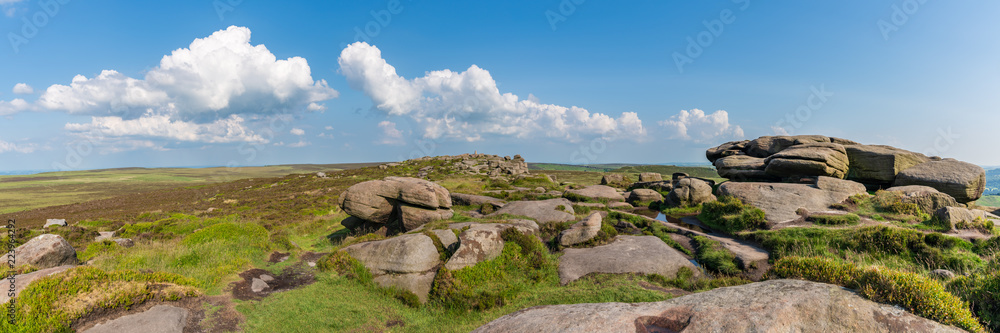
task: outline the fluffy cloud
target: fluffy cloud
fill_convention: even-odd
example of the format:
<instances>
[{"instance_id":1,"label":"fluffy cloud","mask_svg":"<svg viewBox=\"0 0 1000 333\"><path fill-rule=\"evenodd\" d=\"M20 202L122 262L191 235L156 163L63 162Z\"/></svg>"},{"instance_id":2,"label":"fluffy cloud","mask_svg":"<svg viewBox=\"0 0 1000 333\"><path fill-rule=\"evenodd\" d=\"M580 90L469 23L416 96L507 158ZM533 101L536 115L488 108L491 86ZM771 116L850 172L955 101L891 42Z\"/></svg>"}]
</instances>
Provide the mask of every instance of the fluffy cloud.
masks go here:
<instances>
[{"instance_id":1,"label":"fluffy cloud","mask_svg":"<svg viewBox=\"0 0 1000 333\"><path fill-rule=\"evenodd\" d=\"M31 105L23 99L15 99L9 102L5 101L0 101L0 116L7 115L30 109Z\"/></svg>"},{"instance_id":2,"label":"fluffy cloud","mask_svg":"<svg viewBox=\"0 0 1000 333\"><path fill-rule=\"evenodd\" d=\"M21 145L0 140L0 153L10 152L27 153L31 153L35 151L35 147L32 145Z\"/></svg>"},{"instance_id":3,"label":"fluffy cloud","mask_svg":"<svg viewBox=\"0 0 1000 333\"><path fill-rule=\"evenodd\" d=\"M188 48L181 48L162 58L159 65L148 72L143 79L136 79L108 69L92 79L78 74L69 85L54 85L47 88L37 103L46 109L99 116L113 115L129 119L143 114L150 109L177 119L201 121L212 120L234 114L270 114L307 109L318 110L323 108L317 102L337 98L338 92L330 88L324 80L313 81L307 61L300 56L279 60L263 45L250 45L251 32L248 28L232 26L225 30L217 31L208 37L194 40Z\"/></svg>"},{"instance_id":4,"label":"fluffy cloud","mask_svg":"<svg viewBox=\"0 0 1000 333\"><path fill-rule=\"evenodd\" d=\"M378 144L393 145L401 145L405 144L403 137L403 133L396 128L396 123L389 121L381 121L378 125L382 132L379 141L377 141Z\"/></svg>"},{"instance_id":5,"label":"fluffy cloud","mask_svg":"<svg viewBox=\"0 0 1000 333\"><path fill-rule=\"evenodd\" d=\"M15 94L30 94L34 93L34 89L29 85L24 83L17 83L11 91Z\"/></svg>"},{"instance_id":6,"label":"fluffy cloud","mask_svg":"<svg viewBox=\"0 0 1000 333\"><path fill-rule=\"evenodd\" d=\"M736 139L744 137L744 133L741 127L737 125L730 125L727 112L722 109L708 115L703 110L693 109L689 111L683 109L676 115L667 120L658 123L674 132L673 138L700 142L711 141L717 139Z\"/></svg>"},{"instance_id":7,"label":"fluffy cloud","mask_svg":"<svg viewBox=\"0 0 1000 333\"><path fill-rule=\"evenodd\" d=\"M300 136L305 134L305 131L299 128L294 128L290 130L290 133L294 135Z\"/></svg>"},{"instance_id":8,"label":"fluffy cloud","mask_svg":"<svg viewBox=\"0 0 1000 333\"><path fill-rule=\"evenodd\" d=\"M205 124L170 119L167 115L148 114L136 119L125 119L116 116L100 117L92 117L91 123L70 123L65 126L67 130L96 136L125 137L156 137L182 141L216 143L243 142L268 142L264 138L245 128L244 119L237 115L234 115Z\"/></svg>"},{"instance_id":9,"label":"fluffy cloud","mask_svg":"<svg viewBox=\"0 0 1000 333\"><path fill-rule=\"evenodd\" d=\"M339 59L340 71L347 79L351 87L362 91L371 98L377 108L391 115L411 117L422 129L424 137L434 139L444 137L472 141L483 139L483 135L495 135L525 138L541 136L575 141L584 136L594 136L617 131L629 131L632 137L642 137L646 132L635 113L624 113L617 119L574 106L570 107L541 103L535 98L521 99L512 93L501 93L489 72L474 65L462 73L446 70L428 72L425 76L409 80L397 75L395 68L384 60L379 49L364 42L357 42L344 49Z\"/></svg>"}]
</instances>

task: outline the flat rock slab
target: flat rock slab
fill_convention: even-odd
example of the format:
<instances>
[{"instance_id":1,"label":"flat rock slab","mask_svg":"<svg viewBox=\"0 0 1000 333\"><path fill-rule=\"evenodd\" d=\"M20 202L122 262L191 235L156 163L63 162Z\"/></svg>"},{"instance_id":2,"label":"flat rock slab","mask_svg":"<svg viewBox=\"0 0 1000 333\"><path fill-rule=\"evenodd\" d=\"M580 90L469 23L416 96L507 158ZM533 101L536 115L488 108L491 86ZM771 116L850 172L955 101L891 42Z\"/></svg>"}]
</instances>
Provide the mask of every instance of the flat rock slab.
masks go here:
<instances>
[{"instance_id":1,"label":"flat rock slab","mask_svg":"<svg viewBox=\"0 0 1000 333\"><path fill-rule=\"evenodd\" d=\"M82 333L115 333L132 332L155 333L182 333L187 321L189 314L188 309L165 305L157 305L144 312L125 316L95 326Z\"/></svg>"},{"instance_id":2,"label":"flat rock slab","mask_svg":"<svg viewBox=\"0 0 1000 333\"><path fill-rule=\"evenodd\" d=\"M518 332L781 332L965 332L959 329L916 316L898 307L872 302L849 290L834 285L798 280L772 280L733 287L721 288L680 297L662 302L640 303L597 303L539 306L526 309L501 317L473 331L497 333Z\"/></svg>"},{"instance_id":3,"label":"flat rock slab","mask_svg":"<svg viewBox=\"0 0 1000 333\"><path fill-rule=\"evenodd\" d=\"M34 281L44 277L60 273L76 266L72 265L64 265L61 266L44 269L29 273L17 275L15 277L15 295L19 294L29 285ZM0 304L7 303L10 299L8 292L0 293ZM4 279L7 289L9 288L9 281Z\"/></svg>"},{"instance_id":4,"label":"flat rock slab","mask_svg":"<svg viewBox=\"0 0 1000 333\"><path fill-rule=\"evenodd\" d=\"M620 194L616 188L604 185L591 185L593 186L588 186L582 189L574 189L568 190L564 193L581 196L596 200L606 200L612 202L621 202L625 201L625 197Z\"/></svg>"},{"instance_id":5,"label":"flat rock slab","mask_svg":"<svg viewBox=\"0 0 1000 333\"><path fill-rule=\"evenodd\" d=\"M763 210L769 224L778 224L794 221L800 217L796 212L800 207L812 211L828 210L830 205L842 202L854 194L867 193L864 185L855 182L826 177L818 177L816 184L767 183L749 182L725 182L719 188L719 195L731 195L746 203Z\"/></svg>"},{"instance_id":6,"label":"flat rock slab","mask_svg":"<svg viewBox=\"0 0 1000 333\"><path fill-rule=\"evenodd\" d=\"M612 243L598 247L577 249L570 248L564 250L564 255L560 257L558 270L560 278L560 282L564 285L591 273L624 273L659 274L669 278L676 276L677 271L682 267L688 267L696 276L700 274L700 270L686 258L683 254L667 245L656 236L617 236Z\"/></svg>"},{"instance_id":7,"label":"flat rock slab","mask_svg":"<svg viewBox=\"0 0 1000 333\"><path fill-rule=\"evenodd\" d=\"M565 222L574 220L573 202L563 198L544 200L534 201L519 201L509 202L502 208L496 211L493 215L506 214L524 216L533 219L539 223ZM562 206L562 211L558 208Z\"/></svg>"}]
</instances>

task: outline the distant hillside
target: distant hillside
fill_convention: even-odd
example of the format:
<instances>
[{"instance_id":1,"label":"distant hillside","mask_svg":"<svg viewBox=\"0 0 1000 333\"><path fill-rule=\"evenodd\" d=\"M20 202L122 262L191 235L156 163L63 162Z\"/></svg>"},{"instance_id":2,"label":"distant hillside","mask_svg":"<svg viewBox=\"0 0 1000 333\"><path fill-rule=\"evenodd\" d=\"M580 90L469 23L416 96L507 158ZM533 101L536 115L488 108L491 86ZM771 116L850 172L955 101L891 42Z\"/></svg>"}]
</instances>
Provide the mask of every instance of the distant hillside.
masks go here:
<instances>
[{"instance_id":1,"label":"distant hillside","mask_svg":"<svg viewBox=\"0 0 1000 333\"><path fill-rule=\"evenodd\" d=\"M991 195L1000 195L1000 168L997 169L987 170L986 175L986 190L984 194Z\"/></svg>"},{"instance_id":2,"label":"distant hillside","mask_svg":"<svg viewBox=\"0 0 1000 333\"><path fill-rule=\"evenodd\" d=\"M682 172L694 177L711 178L715 179L720 177L714 168L704 167L679 166L665 165L636 165L634 166L626 166L613 171L614 172L630 173L653 172L662 174L665 177L670 177L673 173Z\"/></svg>"},{"instance_id":3,"label":"distant hillside","mask_svg":"<svg viewBox=\"0 0 1000 333\"><path fill-rule=\"evenodd\" d=\"M601 172L606 172L618 169L623 167L635 165L633 164L600 164L578 165L547 163L528 163L529 167L529 170L545 170L568 171L578 171Z\"/></svg>"}]
</instances>

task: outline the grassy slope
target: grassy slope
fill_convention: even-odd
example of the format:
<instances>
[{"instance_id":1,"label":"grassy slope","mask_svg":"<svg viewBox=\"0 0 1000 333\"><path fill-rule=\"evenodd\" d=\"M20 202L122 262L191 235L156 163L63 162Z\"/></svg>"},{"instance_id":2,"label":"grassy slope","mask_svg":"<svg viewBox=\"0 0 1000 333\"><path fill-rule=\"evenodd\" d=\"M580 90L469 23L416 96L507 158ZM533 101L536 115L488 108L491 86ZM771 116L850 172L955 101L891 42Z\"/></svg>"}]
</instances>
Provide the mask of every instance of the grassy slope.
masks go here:
<instances>
[{"instance_id":1,"label":"grassy slope","mask_svg":"<svg viewBox=\"0 0 1000 333\"><path fill-rule=\"evenodd\" d=\"M122 195L183 186L195 186L248 178L278 177L294 173L310 173L320 171L331 171L355 168L372 164L333 164L329 165L288 165L259 167L213 168L158 168L154 169L140 168L131 168L44 173L31 175L0 176L0 214L4 214L51 206L70 204ZM56 215L50 218L61 218Z\"/></svg>"},{"instance_id":2,"label":"grassy slope","mask_svg":"<svg viewBox=\"0 0 1000 333\"><path fill-rule=\"evenodd\" d=\"M986 195L988 196L983 196L979 201L978 199L977 204L981 206L994 207L1000 207L1000 195Z\"/></svg>"}]
</instances>

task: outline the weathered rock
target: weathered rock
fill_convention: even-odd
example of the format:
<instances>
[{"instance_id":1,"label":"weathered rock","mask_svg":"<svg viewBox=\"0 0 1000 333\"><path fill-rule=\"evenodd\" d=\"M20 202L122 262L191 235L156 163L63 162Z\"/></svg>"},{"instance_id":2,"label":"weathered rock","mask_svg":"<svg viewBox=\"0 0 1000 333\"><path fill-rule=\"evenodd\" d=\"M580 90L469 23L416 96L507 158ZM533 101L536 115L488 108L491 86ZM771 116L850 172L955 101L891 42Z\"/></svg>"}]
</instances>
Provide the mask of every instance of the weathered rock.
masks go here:
<instances>
[{"instance_id":1,"label":"weathered rock","mask_svg":"<svg viewBox=\"0 0 1000 333\"><path fill-rule=\"evenodd\" d=\"M564 198L559 198L555 199L534 201L516 201L507 203L505 206L492 215L506 214L524 216L533 219L539 223L562 222L571 221L575 219L572 202ZM562 209L558 209L561 205Z\"/></svg>"},{"instance_id":2,"label":"weathered rock","mask_svg":"<svg viewBox=\"0 0 1000 333\"><path fill-rule=\"evenodd\" d=\"M43 234L32 239L15 249L15 256L19 264L29 264L41 269L55 267L65 265L75 265L79 263L75 249L64 239L61 236L52 234Z\"/></svg>"},{"instance_id":3,"label":"weathered rock","mask_svg":"<svg viewBox=\"0 0 1000 333\"><path fill-rule=\"evenodd\" d=\"M275 280L276 279L272 276L267 274L263 274L259 276L260 279L265 282L270 282Z\"/></svg>"},{"instance_id":4,"label":"weathered rock","mask_svg":"<svg viewBox=\"0 0 1000 333\"><path fill-rule=\"evenodd\" d=\"M688 267L696 276L700 274L699 270L679 252L666 244L656 236L617 236L612 243L598 247L577 249L571 248L565 249L564 254L559 260L559 276L562 284L566 284L591 273L625 273L658 274L668 277L673 277L681 267Z\"/></svg>"},{"instance_id":5,"label":"weathered rock","mask_svg":"<svg viewBox=\"0 0 1000 333\"><path fill-rule=\"evenodd\" d=\"M830 138L822 135L801 135L797 136L764 136L750 141L746 146L745 152L751 156L765 158L794 145L798 145L810 143L824 143L831 142Z\"/></svg>"},{"instance_id":6,"label":"weathered rock","mask_svg":"<svg viewBox=\"0 0 1000 333\"><path fill-rule=\"evenodd\" d=\"M987 220L991 220L996 225L1000 225L1000 217L984 210L963 208L964 207L944 207L935 212L935 216L942 222L951 225L951 230L955 230L959 229L958 225L964 223L986 222Z\"/></svg>"},{"instance_id":7,"label":"weathered rock","mask_svg":"<svg viewBox=\"0 0 1000 333\"><path fill-rule=\"evenodd\" d=\"M456 250L459 244L459 241L457 235L449 229L439 229L430 231L442 242L442 245L447 249Z\"/></svg>"},{"instance_id":8,"label":"weathered rock","mask_svg":"<svg viewBox=\"0 0 1000 333\"><path fill-rule=\"evenodd\" d=\"M655 191L664 192L668 192L673 189L672 181L668 180L661 180L663 181L644 182L640 182L634 183L629 186L629 190L640 189L650 189Z\"/></svg>"},{"instance_id":9,"label":"weathered rock","mask_svg":"<svg viewBox=\"0 0 1000 333\"><path fill-rule=\"evenodd\" d=\"M45 277L63 272L77 266L71 265L64 265L38 270L30 273L15 275L13 281L15 285L15 295L17 295L26 288L34 281ZM7 291L0 293L0 304L5 304L11 299ZM5 280L5 289L9 289L9 280Z\"/></svg>"},{"instance_id":10,"label":"weathered rock","mask_svg":"<svg viewBox=\"0 0 1000 333\"><path fill-rule=\"evenodd\" d=\"M453 223L448 226L449 229L462 230L468 228L467 230L478 229L486 229L495 230L499 232L509 228L515 228L520 232L529 235L538 235L540 230L539 226L535 221L522 219L512 219L497 223L487 223L467 222Z\"/></svg>"},{"instance_id":11,"label":"weathered rock","mask_svg":"<svg viewBox=\"0 0 1000 333\"><path fill-rule=\"evenodd\" d=\"M427 223L434 221L448 219L454 216L454 212L450 209L431 209L400 203L398 207L400 220L405 230L413 230Z\"/></svg>"},{"instance_id":12,"label":"weathered rock","mask_svg":"<svg viewBox=\"0 0 1000 333\"><path fill-rule=\"evenodd\" d=\"M745 155L732 155L724 158L717 159L714 164L720 176L735 181L766 181L779 180L779 178L766 173L766 169L765 158L756 157Z\"/></svg>"},{"instance_id":13,"label":"weathered rock","mask_svg":"<svg viewBox=\"0 0 1000 333\"><path fill-rule=\"evenodd\" d=\"M733 196L748 204L763 210L769 223L775 224L793 221L800 217L795 213L800 207L810 211L827 210L833 204L842 202L852 195L866 192L865 186L856 182L820 176L814 185L779 183L736 182L723 183L719 188L719 194Z\"/></svg>"},{"instance_id":14,"label":"weathered rock","mask_svg":"<svg viewBox=\"0 0 1000 333\"><path fill-rule=\"evenodd\" d=\"M846 178L863 183L885 187L892 184L898 174L911 167L929 161L925 155L885 145L855 145L844 147L850 160L850 169Z\"/></svg>"},{"instance_id":15,"label":"weathered rock","mask_svg":"<svg viewBox=\"0 0 1000 333\"><path fill-rule=\"evenodd\" d=\"M94 239L95 242L100 242L104 240L112 240L116 232L112 231L101 231L103 232L99 232L99 236Z\"/></svg>"},{"instance_id":16,"label":"weathered rock","mask_svg":"<svg viewBox=\"0 0 1000 333\"><path fill-rule=\"evenodd\" d=\"M451 196L445 188L432 182L420 179L403 177L386 177L385 179L362 182L349 187L339 198L341 208L350 215L374 224L388 224L396 222L401 222L403 230L411 230L433 220L449 218L451 213L450 209L452 205ZM365 224L351 221L355 228Z\"/></svg>"},{"instance_id":17,"label":"weathered rock","mask_svg":"<svg viewBox=\"0 0 1000 333\"><path fill-rule=\"evenodd\" d=\"M452 192L451 195L452 201L454 205L477 206L481 206L484 204L492 204L496 208L502 207L505 203L505 201L497 198L486 196L458 193Z\"/></svg>"},{"instance_id":18,"label":"weathered rock","mask_svg":"<svg viewBox=\"0 0 1000 333\"><path fill-rule=\"evenodd\" d=\"M65 219L47 219L46 223L44 224L43 228L47 228L51 226L61 227L63 226L67 226L67 223Z\"/></svg>"},{"instance_id":19,"label":"weathered rock","mask_svg":"<svg viewBox=\"0 0 1000 333\"><path fill-rule=\"evenodd\" d=\"M113 241L117 244L122 247L129 248L134 246L134 242L132 239L128 238L115 238Z\"/></svg>"},{"instance_id":20,"label":"weathered rock","mask_svg":"<svg viewBox=\"0 0 1000 333\"><path fill-rule=\"evenodd\" d=\"M501 236L501 232L499 228L471 228L462 232L458 237L460 246L457 250L447 262L444 267L450 270L456 270L477 264L477 263L493 259L499 256L502 252L504 244Z\"/></svg>"},{"instance_id":21,"label":"weathered rock","mask_svg":"<svg viewBox=\"0 0 1000 333\"><path fill-rule=\"evenodd\" d=\"M430 237L422 234L406 234L379 241L366 242L349 246L340 250L361 262L373 275L375 282L384 287L397 287L414 293L422 302L426 302L428 293L433 281L434 269L440 262L439 255L436 247Z\"/></svg>"},{"instance_id":22,"label":"weathered rock","mask_svg":"<svg viewBox=\"0 0 1000 333\"><path fill-rule=\"evenodd\" d=\"M124 316L104 323L98 324L82 333L109 333L132 332L157 333L182 333L187 323L187 319L190 314L187 309L166 305L157 305L143 312Z\"/></svg>"},{"instance_id":23,"label":"weathered rock","mask_svg":"<svg viewBox=\"0 0 1000 333\"><path fill-rule=\"evenodd\" d=\"M537 306L506 315L472 331L477 333L540 332L824 332L963 332L962 330L914 315L896 306L872 302L849 290L834 285L798 280L773 280L732 287L720 288L684 296L661 302L641 303L591 303Z\"/></svg>"},{"instance_id":24,"label":"weathered rock","mask_svg":"<svg viewBox=\"0 0 1000 333\"><path fill-rule=\"evenodd\" d=\"M626 176L622 174L614 173L604 174L601 180L601 185L616 186L626 186L629 182Z\"/></svg>"},{"instance_id":25,"label":"weathered rock","mask_svg":"<svg viewBox=\"0 0 1000 333\"><path fill-rule=\"evenodd\" d=\"M931 161L908 168L899 173L894 182L894 186L921 185L932 187L951 196L961 203L966 203L978 200L984 191L985 187L985 170L977 165L952 159L944 159L939 161Z\"/></svg>"},{"instance_id":26,"label":"weathered rock","mask_svg":"<svg viewBox=\"0 0 1000 333\"><path fill-rule=\"evenodd\" d=\"M259 293L271 287L265 282L265 281L259 278L253 278L252 281L251 286L251 290L255 293Z\"/></svg>"},{"instance_id":27,"label":"weathered rock","mask_svg":"<svg viewBox=\"0 0 1000 333\"><path fill-rule=\"evenodd\" d=\"M593 186L588 186L582 189L574 189L566 190L563 196L568 196L573 195L601 201L618 202L622 202L626 200L615 188L603 185L591 185Z\"/></svg>"},{"instance_id":28,"label":"weathered rock","mask_svg":"<svg viewBox=\"0 0 1000 333\"><path fill-rule=\"evenodd\" d=\"M662 175L658 173L649 172L639 173L639 182L647 182L662 181Z\"/></svg>"},{"instance_id":29,"label":"weathered rock","mask_svg":"<svg viewBox=\"0 0 1000 333\"><path fill-rule=\"evenodd\" d=\"M772 176L782 178L809 176L825 176L837 178L844 178L848 171L849 163L847 154L843 145L828 143L812 143L796 145L787 148L766 158L766 165L765 172Z\"/></svg>"},{"instance_id":30,"label":"weathered rock","mask_svg":"<svg viewBox=\"0 0 1000 333\"><path fill-rule=\"evenodd\" d=\"M630 203L647 202L652 202L663 201L664 197L658 192L650 189L636 189L631 191L627 201Z\"/></svg>"},{"instance_id":31,"label":"weathered rock","mask_svg":"<svg viewBox=\"0 0 1000 333\"><path fill-rule=\"evenodd\" d=\"M960 206L954 198L931 187L918 185L911 185L907 186L903 186L891 187L885 191L899 192L903 194L902 203L913 203L918 205L922 211L928 214L933 214L940 209L946 207L955 207Z\"/></svg>"},{"instance_id":32,"label":"weathered rock","mask_svg":"<svg viewBox=\"0 0 1000 333\"><path fill-rule=\"evenodd\" d=\"M682 207L693 206L707 202L715 201L716 197L713 194L712 186L709 182L696 178L689 177L678 180L669 194L667 198L667 203L673 206Z\"/></svg>"},{"instance_id":33,"label":"weathered rock","mask_svg":"<svg viewBox=\"0 0 1000 333\"><path fill-rule=\"evenodd\" d=\"M569 246L589 241L595 237L601 229L602 223L602 217L599 212L592 213L581 221L574 224L568 229L563 231L559 234L559 243L563 246Z\"/></svg>"},{"instance_id":34,"label":"weathered rock","mask_svg":"<svg viewBox=\"0 0 1000 333\"><path fill-rule=\"evenodd\" d=\"M708 149L706 152L706 157L711 163L715 163L719 159L729 156L742 154L750 140L744 140L742 141L733 141L724 143L716 147Z\"/></svg>"},{"instance_id":35,"label":"weathered rock","mask_svg":"<svg viewBox=\"0 0 1000 333\"><path fill-rule=\"evenodd\" d=\"M931 270L930 275L933 277L943 280L949 280L955 277L955 275L952 271L944 269L936 269L932 271Z\"/></svg>"},{"instance_id":36,"label":"weathered rock","mask_svg":"<svg viewBox=\"0 0 1000 333\"><path fill-rule=\"evenodd\" d=\"M632 211L635 207L628 203L622 202L614 202L608 204L608 208L617 210Z\"/></svg>"}]
</instances>

